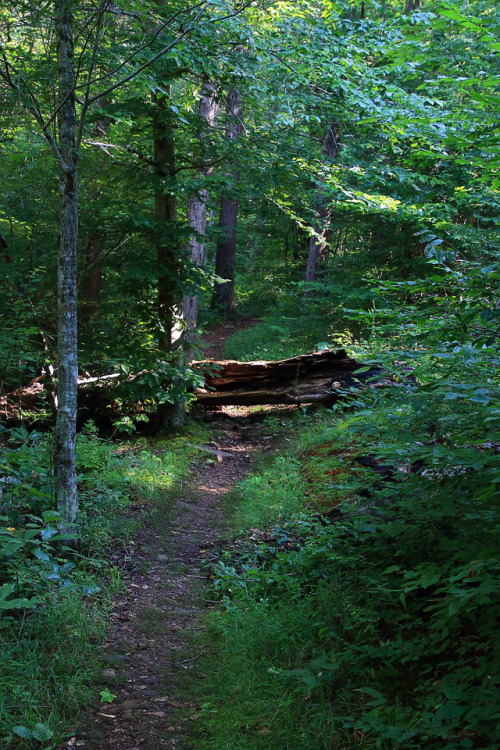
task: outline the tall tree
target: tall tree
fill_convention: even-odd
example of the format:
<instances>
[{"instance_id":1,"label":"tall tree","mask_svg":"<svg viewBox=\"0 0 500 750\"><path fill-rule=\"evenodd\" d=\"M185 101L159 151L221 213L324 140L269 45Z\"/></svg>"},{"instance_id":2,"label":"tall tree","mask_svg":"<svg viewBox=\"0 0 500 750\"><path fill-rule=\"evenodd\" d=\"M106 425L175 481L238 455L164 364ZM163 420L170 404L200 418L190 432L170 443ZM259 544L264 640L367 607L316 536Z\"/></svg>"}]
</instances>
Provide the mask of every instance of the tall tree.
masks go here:
<instances>
[{"instance_id":1,"label":"tall tree","mask_svg":"<svg viewBox=\"0 0 500 750\"><path fill-rule=\"evenodd\" d=\"M74 449L76 433L78 363L77 358L77 246L78 224L78 154L76 143L75 74L72 0L55 0L58 77L58 109L57 118L58 128L60 215L60 228L58 270L58 406L54 439L54 463L57 474L57 504L62 516L70 524L75 521L78 508Z\"/></svg>"},{"instance_id":2,"label":"tall tree","mask_svg":"<svg viewBox=\"0 0 500 750\"><path fill-rule=\"evenodd\" d=\"M208 187L204 186L198 190L197 194L189 197L188 202L188 224L194 231L190 238L189 245L189 253L192 263L200 267L204 261L204 240L207 218L207 207L209 199ZM199 106L199 115L210 129L215 125L218 109L218 101L214 85L210 80L205 80L202 85ZM189 345L193 344L198 312L198 295L185 295L183 299L183 318L187 327L185 334L185 340ZM210 176L214 170L210 164L205 164L201 167L200 174L205 178ZM205 152L205 143L208 133L203 129L200 134L201 150ZM193 359L193 352L192 347L187 350L188 359Z\"/></svg>"},{"instance_id":3,"label":"tall tree","mask_svg":"<svg viewBox=\"0 0 500 750\"><path fill-rule=\"evenodd\" d=\"M26 68L26 59L22 60L11 40L11 22L9 18L7 43L2 43L1 82L19 96L20 103L35 121L41 133L52 149L59 170L60 234L58 261L58 410L54 442L54 463L57 475L57 505L65 521L70 524L75 521L78 509L75 463L77 368L77 271L78 203L78 156L84 133L86 118L93 105L136 78L157 60L164 57L190 33L206 9L206 3L177 10L170 19L158 21L156 28L145 42L140 18L135 14L124 13L123 60L117 63L115 57L110 58L113 62L102 75L96 72L99 53L107 48L103 41L103 23L107 13L121 13L107 0L102 0L87 16L85 7L73 0L54 0L54 16L57 53L57 102L55 108L44 113L52 104L47 102L47 92L39 87L38 97L34 86L12 61L12 56ZM25 7L18 14L19 27L25 35L28 49L38 51L46 44L45 30L40 24L50 26L52 19L33 7ZM79 66L75 68L74 15L79 12ZM171 30L172 20L183 15L184 23ZM78 118L76 110L76 89L80 90ZM168 34L169 41L165 44L163 34ZM55 137L53 131L54 120L57 124ZM47 57L51 65L51 49ZM96 83L101 89L95 93Z\"/></svg>"},{"instance_id":4,"label":"tall tree","mask_svg":"<svg viewBox=\"0 0 500 750\"><path fill-rule=\"evenodd\" d=\"M234 196L225 193L221 198L219 221L219 234L217 243L215 269L216 274L225 280L215 286L212 305L227 314L234 312L235 308L234 282L235 276L235 265L237 238L237 225L238 203ZM242 125L240 117L240 96L234 88L228 92L227 101L227 107L229 119L226 132L229 141L235 141L242 132ZM233 190L238 177L237 172L230 175Z\"/></svg>"},{"instance_id":5,"label":"tall tree","mask_svg":"<svg viewBox=\"0 0 500 750\"><path fill-rule=\"evenodd\" d=\"M316 215L313 225L309 245L309 250L305 276L305 282L311 282L315 280L319 272L326 262L328 249L327 236L331 220L331 211L325 191L321 176L317 191L315 211ZM340 146L340 135L338 126L332 122L328 127L324 138L322 151L327 165L338 157Z\"/></svg>"}]
</instances>

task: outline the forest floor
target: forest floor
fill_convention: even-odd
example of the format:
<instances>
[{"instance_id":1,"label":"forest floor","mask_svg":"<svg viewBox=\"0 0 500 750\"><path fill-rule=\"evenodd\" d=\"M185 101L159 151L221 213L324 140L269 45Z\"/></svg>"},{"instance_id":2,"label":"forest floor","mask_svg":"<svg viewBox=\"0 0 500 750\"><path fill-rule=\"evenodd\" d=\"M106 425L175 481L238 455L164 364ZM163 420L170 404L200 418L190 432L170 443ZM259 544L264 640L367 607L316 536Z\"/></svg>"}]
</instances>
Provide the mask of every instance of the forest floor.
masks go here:
<instances>
[{"instance_id":1,"label":"forest floor","mask_svg":"<svg viewBox=\"0 0 500 750\"><path fill-rule=\"evenodd\" d=\"M138 507L139 531L121 554L116 566L124 571L125 585L114 603L103 659L105 665L101 673L101 690L108 690L114 697L111 703L103 703L87 717L80 733L69 741L68 746L86 747L95 750L152 750L163 747L187 750L194 747L195 723L203 701L202 655L197 635L202 627L203 614L218 603L207 600L207 564L220 543L227 525L226 497L247 474L257 458L273 449L273 436L265 434L266 428L253 408L225 407L219 411L204 417L211 422L211 443L200 447L199 456L190 464L188 480L182 482L175 496L168 499L163 513L153 512L148 514L146 506ZM217 326L206 340L203 356L221 358L224 339L240 325ZM248 327L249 321L241 321L241 327Z\"/></svg>"}]
</instances>

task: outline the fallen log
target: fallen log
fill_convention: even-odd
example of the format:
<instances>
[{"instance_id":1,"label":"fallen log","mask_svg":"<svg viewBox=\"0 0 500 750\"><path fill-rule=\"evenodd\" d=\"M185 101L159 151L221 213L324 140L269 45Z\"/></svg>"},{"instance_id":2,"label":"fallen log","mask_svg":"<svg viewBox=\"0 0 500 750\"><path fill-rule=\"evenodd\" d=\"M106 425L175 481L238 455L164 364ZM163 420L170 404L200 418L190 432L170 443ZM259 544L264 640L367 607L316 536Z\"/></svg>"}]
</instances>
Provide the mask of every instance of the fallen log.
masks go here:
<instances>
[{"instance_id":1,"label":"fallen log","mask_svg":"<svg viewBox=\"0 0 500 750\"><path fill-rule=\"evenodd\" d=\"M202 372L206 386L194 392L195 400L207 408L229 405L237 406L295 404L330 404L345 397L350 388L355 387L376 373L377 367L353 376L364 365L347 356L344 350L336 351L327 350L276 361L262 361L242 362L230 360L219 361L207 360L193 362L192 367ZM142 413L144 408L141 402L124 407L122 399L117 400L120 386L133 384L134 380L147 371L126 376L116 373L95 377L86 376L78 379L79 418L83 420L89 417L111 420L126 412ZM14 424L27 417L26 413L27 407L33 417L39 410L47 393L44 387L44 378L39 378L19 393L8 394L0 399L0 419L6 423ZM23 403L24 417L20 411Z\"/></svg>"},{"instance_id":2,"label":"fallen log","mask_svg":"<svg viewBox=\"0 0 500 750\"><path fill-rule=\"evenodd\" d=\"M285 390L277 389L273 391L253 391L215 392L196 392L196 401L208 408L218 406L282 405L293 404L297 405L304 404L319 403L328 405L334 403L338 398L338 394L331 392L298 395Z\"/></svg>"},{"instance_id":3,"label":"fallen log","mask_svg":"<svg viewBox=\"0 0 500 750\"><path fill-rule=\"evenodd\" d=\"M374 375L375 369L365 372L355 379L353 373L364 365L347 356L344 350L337 351L325 350L278 361L263 361L241 362L232 360L226 361L215 361L209 360L193 362L192 366L202 371L205 380L206 388L197 390L195 394L198 402L208 407L226 405L256 405L317 403L330 404L344 396L347 391L361 380Z\"/></svg>"}]
</instances>

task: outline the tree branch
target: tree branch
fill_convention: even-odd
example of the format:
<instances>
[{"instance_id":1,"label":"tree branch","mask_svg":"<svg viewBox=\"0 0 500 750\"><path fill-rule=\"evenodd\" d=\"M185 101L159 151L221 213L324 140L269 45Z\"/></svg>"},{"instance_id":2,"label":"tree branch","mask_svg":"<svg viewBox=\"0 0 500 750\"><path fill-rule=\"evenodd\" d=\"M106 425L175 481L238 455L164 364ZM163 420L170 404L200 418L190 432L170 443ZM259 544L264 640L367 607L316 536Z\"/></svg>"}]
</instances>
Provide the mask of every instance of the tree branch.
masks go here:
<instances>
[{"instance_id":1,"label":"tree branch","mask_svg":"<svg viewBox=\"0 0 500 750\"><path fill-rule=\"evenodd\" d=\"M250 0L243 5L243 6L233 13L223 16L217 17L209 22L210 24L219 22L228 19L233 18L239 15L248 7L253 4L257 0Z\"/></svg>"},{"instance_id":2,"label":"tree branch","mask_svg":"<svg viewBox=\"0 0 500 750\"><path fill-rule=\"evenodd\" d=\"M105 90L95 95L88 100L86 109L82 110L81 117L84 118L87 109L93 102L108 95L113 91L133 79L144 70L146 69L176 46L182 39L192 31L196 23L203 13L206 3L205 1L199 5L203 6L191 25L186 29L158 53L129 74L112 85Z\"/></svg>"},{"instance_id":3,"label":"tree branch","mask_svg":"<svg viewBox=\"0 0 500 750\"><path fill-rule=\"evenodd\" d=\"M84 53L86 50L94 29L96 29L100 26L107 8L112 0L103 0L101 6L96 12L97 16L97 20L93 28L88 33L78 58L78 63L76 67L75 80L75 91L76 89L76 82L79 78L81 65ZM97 41L94 44L94 49L97 45ZM95 58L95 53L92 57ZM97 40L97 34L95 39Z\"/></svg>"},{"instance_id":4,"label":"tree branch","mask_svg":"<svg viewBox=\"0 0 500 750\"><path fill-rule=\"evenodd\" d=\"M202 6L206 5L206 0L201 0L203 1L186 9L177 12L166 21L160 25L151 38L131 53L122 63L112 70L98 77L91 81L91 85L115 75L135 57L141 52L150 47L162 32L171 25L171 24L179 15L191 12Z\"/></svg>"},{"instance_id":5,"label":"tree branch","mask_svg":"<svg viewBox=\"0 0 500 750\"><path fill-rule=\"evenodd\" d=\"M84 100L82 106L82 111L86 111L88 105L88 101L90 97L90 89L92 76L95 66L99 40L99 33L106 9L109 4L110 0L103 0L99 14L98 22L94 28L96 30L91 62L89 70L86 84ZM81 116L76 141L76 148L79 149L83 137L84 117ZM78 71L75 77L75 85L78 77Z\"/></svg>"},{"instance_id":6,"label":"tree branch","mask_svg":"<svg viewBox=\"0 0 500 750\"><path fill-rule=\"evenodd\" d=\"M5 53L2 49L2 56L5 66L5 72L0 70L0 77L8 84L10 88L18 93L25 108L33 117L41 129L42 135L48 143L63 171L67 173L68 167L62 157L61 153L54 138L48 129L48 124L45 123L37 101L36 97L27 83L20 74L18 78L26 89L31 100L32 104L30 105L25 102L21 86L12 80L11 71L16 73L15 69L6 57Z\"/></svg>"},{"instance_id":7,"label":"tree branch","mask_svg":"<svg viewBox=\"0 0 500 750\"><path fill-rule=\"evenodd\" d=\"M207 0L203 1L194 6L176 13L162 25L159 28L148 42L142 45L136 50L116 68L96 78L78 86L77 87L75 78L75 86L59 104L54 110L50 118L47 123L47 126L51 124L69 97L76 91L80 89L86 89L99 81L104 80L114 75L133 59L135 56L148 47L155 41L163 30L168 27L173 20L182 13L185 13L205 5ZM153 62L160 56L166 52L163 49L162 53L143 65L132 74L104 92L100 93L88 100L80 116L81 122L83 122L88 106L98 99L103 97L113 90L134 77ZM168 51L187 33L194 27L191 27L169 47L166 51ZM194 21L198 20L200 13Z\"/></svg>"},{"instance_id":8,"label":"tree branch","mask_svg":"<svg viewBox=\"0 0 500 750\"><path fill-rule=\"evenodd\" d=\"M291 65L281 58L278 54L271 50L270 49L269 54L300 78L302 78L305 84L311 91L315 96L318 96L323 99L328 99L332 97L332 93L310 82ZM324 96L322 96L317 92L321 92Z\"/></svg>"}]
</instances>

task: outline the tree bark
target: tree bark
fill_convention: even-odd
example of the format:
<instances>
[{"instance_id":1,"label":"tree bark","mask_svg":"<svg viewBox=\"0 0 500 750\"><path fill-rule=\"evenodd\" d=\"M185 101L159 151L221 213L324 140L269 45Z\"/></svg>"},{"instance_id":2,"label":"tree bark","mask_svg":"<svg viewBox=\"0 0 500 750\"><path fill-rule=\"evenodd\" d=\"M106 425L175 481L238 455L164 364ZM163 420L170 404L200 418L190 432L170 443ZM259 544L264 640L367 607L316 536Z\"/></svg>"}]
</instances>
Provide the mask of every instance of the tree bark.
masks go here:
<instances>
[{"instance_id":1,"label":"tree bark","mask_svg":"<svg viewBox=\"0 0 500 750\"><path fill-rule=\"evenodd\" d=\"M215 273L225 281L215 286L214 297L215 306L228 315L235 311L234 281L235 277L235 264L237 233L237 212L238 206L237 202L223 195L220 206L219 227L220 232L217 244L216 256Z\"/></svg>"},{"instance_id":2,"label":"tree bark","mask_svg":"<svg viewBox=\"0 0 500 750\"><path fill-rule=\"evenodd\" d=\"M78 509L75 461L76 417L77 409L77 267L78 201L78 156L76 146L76 119L74 87L75 75L74 58L73 21L71 10L71 0L55 0L58 74L58 101L60 107L57 120L58 126L59 150L61 158L59 165L60 229L58 264L58 407L54 438L54 462L57 478L57 508L66 523L72 524L76 519Z\"/></svg>"},{"instance_id":3,"label":"tree bark","mask_svg":"<svg viewBox=\"0 0 500 750\"><path fill-rule=\"evenodd\" d=\"M155 213L160 226L160 237L157 244L158 288L158 304L157 309L159 329L158 334L158 346L160 353L167 355L172 353L172 333L175 319L174 312L178 294L177 286L180 275L180 259L175 244L175 229L177 222L177 202L171 183L175 175L175 149L173 113L170 108L170 86L166 95L155 94L153 98L155 105L153 121L154 158L158 183L155 192ZM159 431L164 432L181 427L185 421L184 401L180 398L173 403L167 403L159 405ZM168 180L171 184L163 185L163 180ZM173 384L179 386L179 381Z\"/></svg>"},{"instance_id":4,"label":"tree bark","mask_svg":"<svg viewBox=\"0 0 500 750\"><path fill-rule=\"evenodd\" d=\"M191 236L189 246L189 253L192 263L198 266L202 265L204 261L204 237L206 229L207 215L207 206L209 198L209 191L204 187L197 195L191 196L188 201L188 223L195 233ZM198 313L198 295L191 296L185 295L183 299L183 319L186 324L185 341L190 345L186 352L188 360L192 360L194 356L192 345L194 339ZM205 81L202 86L201 97L199 107L199 116L206 121L208 127L214 127L218 109L215 88L211 82ZM207 177L211 175L214 167L206 166L201 169L201 174ZM203 147L203 142L207 134L201 131L200 138Z\"/></svg>"},{"instance_id":5,"label":"tree bark","mask_svg":"<svg viewBox=\"0 0 500 750\"><path fill-rule=\"evenodd\" d=\"M316 205L316 219L313 225L313 232L309 242L309 250L305 276L305 282L313 282L317 277L318 273L326 262L328 249L327 236L331 221L331 210L327 202L324 189L324 185L321 182L317 190ZM340 146L338 128L332 123L328 129L323 142L323 154L329 161L337 158ZM306 290L305 295L309 293Z\"/></svg>"},{"instance_id":6,"label":"tree bark","mask_svg":"<svg viewBox=\"0 0 500 750\"><path fill-rule=\"evenodd\" d=\"M222 283L216 284L212 301L212 307L218 308L227 315L235 311L234 285L237 232L237 215L238 205L237 201L227 196L222 196L221 201L219 224L219 236L217 244L215 271L217 275L226 280ZM228 94L228 106L230 122L227 132L227 137L231 140L235 140L241 132L242 128L240 120L240 101L238 93L234 90L230 90ZM237 181L238 175L234 173L233 178Z\"/></svg>"}]
</instances>

